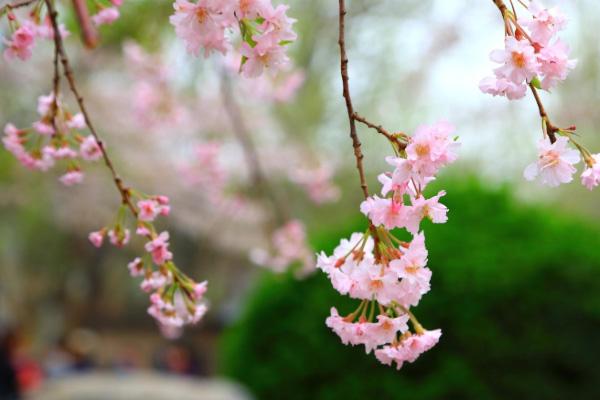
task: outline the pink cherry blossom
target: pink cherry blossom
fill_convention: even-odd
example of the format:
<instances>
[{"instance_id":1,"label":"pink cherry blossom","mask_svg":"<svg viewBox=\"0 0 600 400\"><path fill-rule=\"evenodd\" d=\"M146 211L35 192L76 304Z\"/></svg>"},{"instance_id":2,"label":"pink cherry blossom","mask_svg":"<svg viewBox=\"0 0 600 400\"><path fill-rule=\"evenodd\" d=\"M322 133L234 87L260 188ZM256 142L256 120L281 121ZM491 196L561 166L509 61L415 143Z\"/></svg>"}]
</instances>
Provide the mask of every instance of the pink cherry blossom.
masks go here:
<instances>
[{"instance_id":1,"label":"pink cherry blossom","mask_svg":"<svg viewBox=\"0 0 600 400\"><path fill-rule=\"evenodd\" d=\"M130 233L129 229L124 229L119 226L115 227L115 228L108 231L108 236L111 243L112 244L117 247L122 247L129 243L130 237Z\"/></svg>"},{"instance_id":2,"label":"pink cherry blossom","mask_svg":"<svg viewBox=\"0 0 600 400\"><path fill-rule=\"evenodd\" d=\"M102 158L102 152L98 143L93 136L88 136L80 143L80 152L81 156L84 160L91 161L95 161Z\"/></svg>"},{"instance_id":3,"label":"pink cherry blossom","mask_svg":"<svg viewBox=\"0 0 600 400\"><path fill-rule=\"evenodd\" d=\"M370 264L363 264L352 273L352 278L354 282L349 292L350 297L359 299L370 300L374 298L382 305L386 305L399 298L398 276L391 269L379 264L372 263Z\"/></svg>"},{"instance_id":4,"label":"pink cherry blossom","mask_svg":"<svg viewBox=\"0 0 600 400\"><path fill-rule=\"evenodd\" d=\"M178 289L174 294L172 300L165 300L157 293L151 294L151 305L148 309L148 313L156 319L163 326L175 327L179 328L186 324L194 324L198 322L207 311L207 307L198 300L192 305L188 304L184 299L184 295Z\"/></svg>"},{"instance_id":5,"label":"pink cherry blossom","mask_svg":"<svg viewBox=\"0 0 600 400\"><path fill-rule=\"evenodd\" d=\"M376 358L385 365L391 365L394 361L397 366L397 370L401 368L404 362L414 362L421 354L430 349L437 344L441 335L441 330L437 329L432 331L425 331L420 334L413 334L403 339L400 343L384 347L375 351Z\"/></svg>"},{"instance_id":6,"label":"pink cherry blossom","mask_svg":"<svg viewBox=\"0 0 600 400\"><path fill-rule=\"evenodd\" d=\"M417 284L423 286L427 286L431 277L431 272L427 267L426 269L428 253L424 243L425 238L423 233L418 233L413 239L400 259L395 259L390 262L390 268L401 278L408 281L412 284Z\"/></svg>"},{"instance_id":7,"label":"pink cherry blossom","mask_svg":"<svg viewBox=\"0 0 600 400\"><path fill-rule=\"evenodd\" d=\"M138 218L141 221L145 221L150 222L154 220L159 214L161 209L160 204L156 201L151 199L142 200L138 201L137 206L139 211Z\"/></svg>"},{"instance_id":8,"label":"pink cherry blossom","mask_svg":"<svg viewBox=\"0 0 600 400\"><path fill-rule=\"evenodd\" d=\"M412 306L416 306L419 302L422 296L430 290L430 281L432 273L430 269L426 267L427 261L427 251L424 245L424 236L422 233L415 236L407 249L400 259L390 261L390 267L402 280L399 285L400 288L398 302L406 307Z\"/></svg>"},{"instance_id":9,"label":"pink cherry blossom","mask_svg":"<svg viewBox=\"0 0 600 400\"><path fill-rule=\"evenodd\" d=\"M129 263L128 264L128 269L131 276L134 277L143 276L144 274L144 266L143 262L140 257L136 257L134 260Z\"/></svg>"},{"instance_id":10,"label":"pink cherry blossom","mask_svg":"<svg viewBox=\"0 0 600 400\"><path fill-rule=\"evenodd\" d=\"M159 210L159 214L163 216L168 216L170 213L171 208L170 205L170 201L168 197L163 195L160 195L155 197L156 201L157 201Z\"/></svg>"},{"instance_id":11,"label":"pink cherry blossom","mask_svg":"<svg viewBox=\"0 0 600 400\"><path fill-rule=\"evenodd\" d=\"M102 9L96 14L91 17L93 23L97 26L108 24L111 24L119 18L120 14L118 8L114 7L108 7Z\"/></svg>"},{"instance_id":12,"label":"pink cherry blossom","mask_svg":"<svg viewBox=\"0 0 600 400\"><path fill-rule=\"evenodd\" d=\"M175 13L170 18L171 25L174 25L177 36L185 41L187 51L192 54L198 56L202 47L206 56L210 55L214 50L225 54L228 46L225 34L225 29L231 22L231 18L233 14L228 1L212 0L199 0L197 4L192 3L186 0L176 0L174 4Z\"/></svg>"},{"instance_id":13,"label":"pink cherry blossom","mask_svg":"<svg viewBox=\"0 0 600 400\"><path fill-rule=\"evenodd\" d=\"M391 229L404 226L406 218L406 206L402 203L393 199L385 198L381 198L376 195L367 199L361 203L360 210L365 215L376 225L382 225L387 229Z\"/></svg>"},{"instance_id":14,"label":"pink cherry blossom","mask_svg":"<svg viewBox=\"0 0 600 400\"><path fill-rule=\"evenodd\" d=\"M439 204L439 199L445 195L445 191L440 191L437 195L429 199L427 199L423 196L411 199L411 206L407 208L405 215L404 226L410 232L414 234L418 232L421 219L428 217L433 223L446 223L448 218L447 215L448 210L446 206L440 203Z\"/></svg>"},{"instance_id":15,"label":"pink cherry blossom","mask_svg":"<svg viewBox=\"0 0 600 400\"><path fill-rule=\"evenodd\" d=\"M136 229L136 234L142 236L148 236L152 233L151 232L145 224L139 223Z\"/></svg>"},{"instance_id":16,"label":"pink cherry blossom","mask_svg":"<svg viewBox=\"0 0 600 400\"><path fill-rule=\"evenodd\" d=\"M45 39L50 40L54 40L54 30L51 22L49 17L46 17L41 24L36 26L37 30L37 35ZM63 24L59 24L58 28L60 35L63 39L69 36L70 33Z\"/></svg>"},{"instance_id":17,"label":"pink cherry blossom","mask_svg":"<svg viewBox=\"0 0 600 400\"><path fill-rule=\"evenodd\" d=\"M584 186L590 190L599 185L600 183L600 154L592 155L593 165L586 168L581 175L581 181Z\"/></svg>"},{"instance_id":18,"label":"pink cherry blossom","mask_svg":"<svg viewBox=\"0 0 600 400\"><path fill-rule=\"evenodd\" d=\"M208 282L206 281L202 281L204 282L197 283L194 285L192 293L195 300L196 299L200 299L206 293L207 289Z\"/></svg>"},{"instance_id":19,"label":"pink cherry blossom","mask_svg":"<svg viewBox=\"0 0 600 400\"><path fill-rule=\"evenodd\" d=\"M172 282L172 278L169 274L165 274L159 271L155 271L146 275L144 280L141 282L140 286L143 291L148 292L159 289L163 287Z\"/></svg>"},{"instance_id":20,"label":"pink cherry blossom","mask_svg":"<svg viewBox=\"0 0 600 400\"><path fill-rule=\"evenodd\" d=\"M525 169L524 174L525 179L531 181L539 176L542 183L551 187L555 187L563 183L567 183L572 180L572 176L576 171L575 165L580 161L580 156L578 150L568 148L569 139L565 137L558 137L553 145L547 140L542 139L538 144L539 155L537 161L531 164Z\"/></svg>"},{"instance_id":21,"label":"pink cherry blossom","mask_svg":"<svg viewBox=\"0 0 600 400\"><path fill-rule=\"evenodd\" d=\"M516 84L520 84L525 81L528 82L538 74L540 66L536 56L534 47L526 39L518 40L512 36L508 36L505 40L505 49L501 50L494 50L490 55L491 60L498 63L503 64L495 70L497 76L506 78Z\"/></svg>"},{"instance_id":22,"label":"pink cherry blossom","mask_svg":"<svg viewBox=\"0 0 600 400\"><path fill-rule=\"evenodd\" d=\"M77 157L78 153L66 144L58 148L51 146L45 146L42 151L46 154L52 157L56 160L69 159L73 159Z\"/></svg>"},{"instance_id":23,"label":"pink cherry blossom","mask_svg":"<svg viewBox=\"0 0 600 400\"><path fill-rule=\"evenodd\" d=\"M265 4L262 8L260 15L264 20L261 27L263 36L271 36L270 40L278 43L282 41L294 41L297 37L296 33L292 30L292 26L295 22L294 19L287 17L286 13L290 6L280 5L274 8L270 2L265 2Z\"/></svg>"},{"instance_id":24,"label":"pink cherry blossom","mask_svg":"<svg viewBox=\"0 0 600 400\"><path fill-rule=\"evenodd\" d=\"M247 43L243 43L240 50L241 54L245 57L245 61L242 67L242 74L247 78L255 78L261 75L264 69L280 69L288 64L289 60L284 50L273 37L261 37L259 43L254 47L250 47Z\"/></svg>"},{"instance_id":25,"label":"pink cherry blossom","mask_svg":"<svg viewBox=\"0 0 600 400\"><path fill-rule=\"evenodd\" d=\"M344 344L357 345L365 345L365 350L367 354L377 347L391 342L395 339L398 332L402 333L408 330L407 322L409 317L406 314L396 318L391 318L383 315L379 315L376 322L369 322L365 320L359 320L359 322L349 322L346 318L340 317L336 308L331 308L331 314L326 320L326 325L334 331L340 338Z\"/></svg>"},{"instance_id":26,"label":"pink cherry blossom","mask_svg":"<svg viewBox=\"0 0 600 400\"><path fill-rule=\"evenodd\" d=\"M272 251L271 253L263 249L255 249L250 253L250 257L253 262L259 265L267 267L276 272L282 272L291 267L300 267L296 271L298 276L306 276L314 271L314 257L312 252L308 247L305 228L303 223L298 220L291 220L275 231L272 236L271 241Z\"/></svg>"},{"instance_id":27,"label":"pink cherry blossom","mask_svg":"<svg viewBox=\"0 0 600 400\"><path fill-rule=\"evenodd\" d=\"M51 110L51 108L54 102L54 95L55 94L51 93L47 95L42 95L38 97L37 102L37 111L40 116L45 116L49 114ZM58 101L59 107L60 105L60 98L59 96L57 103Z\"/></svg>"},{"instance_id":28,"label":"pink cherry blossom","mask_svg":"<svg viewBox=\"0 0 600 400\"><path fill-rule=\"evenodd\" d=\"M66 122L66 126L70 129L78 129L80 130L85 128L86 126L85 118L83 114L81 113L77 113L69 118Z\"/></svg>"},{"instance_id":29,"label":"pink cherry blossom","mask_svg":"<svg viewBox=\"0 0 600 400\"><path fill-rule=\"evenodd\" d=\"M46 136L52 136L56 133L54 128L49 121L39 120L41 121L35 121L32 125L35 130L40 134Z\"/></svg>"},{"instance_id":30,"label":"pink cherry blossom","mask_svg":"<svg viewBox=\"0 0 600 400\"><path fill-rule=\"evenodd\" d=\"M34 24L30 21L25 21L13 34L10 40L4 40L6 47L4 51L4 56L7 61L9 61L15 58L25 61L31 57L33 47L35 43L36 30Z\"/></svg>"},{"instance_id":31,"label":"pink cherry blossom","mask_svg":"<svg viewBox=\"0 0 600 400\"><path fill-rule=\"evenodd\" d=\"M532 16L528 18L520 18L519 23L530 30L530 35L533 41L543 46L545 46L558 31L564 29L567 23L567 19L558 8L546 9L539 0L532 0L529 5L528 9Z\"/></svg>"},{"instance_id":32,"label":"pink cherry blossom","mask_svg":"<svg viewBox=\"0 0 600 400\"><path fill-rule=\"evenodd\" d=\"M236 0L237 5L235 9L235 13L238 18L243 19L255 19L259 17L267 5L268 0Z\"/></svg>"},{"instance_id":33,"label":"pink cherry blossom","mask_svg":"<svg viewBox=\"0 0 600 400\"><path fill-rule=\"evenodd\" d=\"M59 178L60 182L66 186L72 186L80 183L83 181L84 175L80 170L70 170Z\"/></svg>"},{"instance_id":34,"label":"pink cherry blossom","mask_svg":"<svg viewBox=\"0 0 600 400\"><path fill-rule=\"evenodd\" d=\"M486 77L480 82L479 87L482 92L490 94L494 96L504 96L511 100L516 100L525 97L528 88L524 82L516 83L504 77L495 77Z\"/></svg>"},{"instance_id":35,"label":"pink cherry blossom","mask_svg":"<svg viewBox=\"0 0 600 400\"><path fill-rule=\"evenodd\" d=\"M548 90L556 85L560 81L565 80L569 72L576 67L577 61L568 59L570 47L558 38L553 44L543 47L538 54L538 59L540 62L540 72L545 76L541 82L541 87L546 90Z\"/></svg>"},{"instance_id":36,"label":"pink cherry blossom","mask_svg":"<svg viewBox=\"0 0 600 400\"><path fill-rule=\"evenodd\" d=\"M91 232L88 237L90 241L95 247L99 248L102 246L105 234L105 230L103 228L102 230Z\"/></svg>"},{"instance_id":37,"label":"pink cherry blossom","mask_svg":"<svg viewBox=\"0 0 600 400\"><path fill-rule=\"evenodd\" d=\"M304 188L312 201L318 204L333 202L339 199L340 195L340 189L332 183L333 170L329 167L324 165L316 169L295 169L290 175L291 180Z\"/></svg>"},{"instance_id":38,"label":"pink cherry blossom","mask_svg":"<svg viewBox=\"0 0 600 400\"><path fill-rule=\"evenodd\" d=\"M432 164L434 172L441 167L454 162L457 158L457 152L458 145L450 136L454 131L454 127L446 121L441 121L431 125L422 125L418 127L413 135L410 139L408 146L406 148L407 158L410 160L418 160L424 164Z\"/></svg>"},{"instance_id":39,"label":"pink cherry blossom","mask_svg":"<svg viewBox=\"0 0 600 400\"><path fill-rule=\"evenodd\" d=\"M318 254L317 267L325 272L330 279L334 288L342 294L348 294L350 290L358 285L356 281L353 277L354 272L359 268L365 268L369 265L373 264L374 260L373 251L374 243L371 237L365 238L364 233L353 233L350 239L342 239L340 243L329 258L324 252Z\"/></svg>"},{"instance_id":40,"label":"pink cherry blossom","mask_svg":"<svg viewBox=\"0 0 600 400\"><path fill-rule=\"evenodd\" d=\"M169 233L165 231L161 233L154 239L147 243L146 242L145 248L151 255L155 264L159 265L159 266L172 259L172 253L168 250L169 244L168 242L169 238Z\"/></svg>"}]
</instances>

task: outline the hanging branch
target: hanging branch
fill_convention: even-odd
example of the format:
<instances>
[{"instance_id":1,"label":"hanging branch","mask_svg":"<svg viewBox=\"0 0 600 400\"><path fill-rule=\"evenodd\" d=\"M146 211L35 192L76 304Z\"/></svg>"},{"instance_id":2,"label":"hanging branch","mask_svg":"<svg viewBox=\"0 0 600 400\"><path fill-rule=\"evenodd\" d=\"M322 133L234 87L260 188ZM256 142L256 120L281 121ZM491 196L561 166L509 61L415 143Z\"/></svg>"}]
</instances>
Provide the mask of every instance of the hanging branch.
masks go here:
<instances>
[{"instance_id":1,"label":"hanging branch","mask_svg":"<svg viewBox=\"0 0 600 400\"><path fill-rule=\"evenodd\" d=\"M528 85L534 98L542 121L544 134L547 135L551 143L555 143L557 139L556 134L563 129L561 129L551 123L540 96L536 87L530 82ZM525 31L518 25L513 12L511 16L511 12L506 5L503 0L491 0L498 9L502 16L505 26L505 35L512 35L512 29L510 26L508 21L513 21L516 26L517 32L521 32L522 34L526 35ZM528 36L527 38L531 43L531 40Z\"/></svg>"},{"instance_id":2,"label":"hanging branch","mask_svg":"<svg viewBox=\"0 0 600 400\"><path fill-rule=\"evenodd\" d=\"M1 7L0 8L0 15L3 15L4 13L13 9L22 8L20 7L25 7L41 0L22 0L20 1L16 1L12 3L9 3Z\"/></svg>"},{"instance_id":3,"label":"hanging branch","mask_svg":"<svg viewBox=\"0 0 600 400\"><path fill-rule=\"evenodd\" d=\"M365 198L369 198L369 193L363 166L363 160L364 156L362 152L360 140L357 133L355 115L349 87L348 65L349 61L347 55L345 43L345 17L347 13L345 5L345 0L339 0L339 38L338 42L340 50L340 65L343 90L343 96L345 100L350 129L350 136L352 141L356 163L356 167L359 173L360 185Z\"/></svg>"},{"instance_id":4,"label":"hanging branch","mask_svg":"<svg viewBox=\"0 0 600 400\"><path fill-rule=\"evenodd\" d=\"M356 122L359 122L381 134L390 142L396 151L400 151L405 149L407 144L407 136L401 133L393 134L381 126L368 120L364 117L357 113L354 109L349 86L349 79L348 66L349 62L345 42L345 17L347 13L344 0L339 0L339 38L338 42L340 49L340 66L343 89L343 96L345 101L350 128L350 136L352 140L357 169L359 173L361 187L365 198L369 197L368 186L367 186L362 159L364 158L361 147L361 143L357 133Z\"/></svg>"},{"instance_id":5,"label":"hanging branch","mask_svg":"<svg viewBox=\"0 0 600 400\"><path fill-rule=\"evenodd\" d=\"M63 69L64 75L83 115L87 126L98 144L105 164L110 171L112 179L121 196L122 204L126 205L136 219L138 212L132 202L129 188L123 182L116 171L112 161L109 156L104 144L93 125L91 119L84 103L84 100L77 87L69 60L65 50L63 40L60 34L57 18L58 14L53 4L52 0L44 0L48 10L48 14L53 28L54 34L55 51L59 56ZM54 69L58 68L57 62ZM55 76L57 75L55 70Z\"/></svg>"}]
</instances>

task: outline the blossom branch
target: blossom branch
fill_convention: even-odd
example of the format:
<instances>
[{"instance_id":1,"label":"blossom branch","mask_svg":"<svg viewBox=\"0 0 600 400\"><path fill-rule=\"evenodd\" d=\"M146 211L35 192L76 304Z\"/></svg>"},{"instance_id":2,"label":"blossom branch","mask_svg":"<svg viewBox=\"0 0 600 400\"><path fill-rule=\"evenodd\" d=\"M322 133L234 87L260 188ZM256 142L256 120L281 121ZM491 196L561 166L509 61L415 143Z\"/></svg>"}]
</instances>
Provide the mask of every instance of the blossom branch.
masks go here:
<instances>
[{"instance_id":1,"label":"blossom branch","mask_svg":"<svg viewBox=\"0 0 600 400\"><path fill-rule=\"evenodd\" d=\"M57 20L58 14L51 0L44 0L48 9L48 13L54 32L55 51L58 53L63 69L63 70L71 91L75 97L79 107L84 117L86 124L94 138L97 142L101 152L104 163L109 170L116 187L120 194L122 203L130 210L134 217L138 217L138 212L132 202L129 189L123 182L117 173L112 161L109 156L104 144L93 125L82 96L77 87L69 60L65 50L62 37L59 33L59 26Z\"/></svg>"},{"instance_id":2,"label":"blossom branch","mask_svg":"<svg viewBox=\"0 0 600 400\"><path fill-rule=\"evenodd\" d=\"M541 182L550 186L556 186L573 181L573 174L578 170L574 167L582 158L587 167L581 175L581 183L590 190L600 184L600 154L594 155L575 139L576 125L564 128L554 125L551 121L542 101L539 90L549 90L559 82L565 80L568 74L577 64L576 60L569 59L569 46L554 35L566 26L566 17L555 8L547 9L540 2L520 3L531 15L527 18L518 17L514 2L510 0L511 10L507 7L504 0L491 0L503 18L505 37L505 48L492 51L489 59L502 65L494 70L494 76L484 78L480 83L480 90L495 96L501 95L513 100L525 97L529 88L536 103L541 121L543 138L538 144L539 154L537 160L525 169L524 176L527 180L533 180L539 177ZM570 149L569 144L576 148Z\"/></svg>"},{"instance_id":3,"label":"blossom branch","mask_svg":"<svg viewBox=\"0 0 600 400\"><path fill-rule=\"evenodd\" d=\"M560 131L560 128L555 127L550 121L540 96L535 86L530 82L529 86L534 97L537 106L539 111L539 114L542 120L544 132L548 137L551 143L555 143L557 139L555 134Z\"/></svg>"},{"instance_id":4,"label":"blossom branch","mask_svg":"<svg viewBox=\"0 0 600 400\"><path fill-rule=\"evenodd\" d=\"M54 68L53 83L53 99L52 99L50 119L55 135L58 131L57 122L56 122L58 111L58 98L60 87L60 79L59 56L59 51L57 46L55 46L54 51L53 70Z\"/></svg>"},{"instance_id":5,"label":"blossom branch","mask_svg":"<svg viewBox=\"0 0 600 400\"><path fill-rule=\"evenodd\" d=\"M1 7L0 8L0 16L4 14L4 13L13 9L15 9L28 6L36 2L38 2L41 0L22 0L20 1L16 1L12 3L9 3Z\"/></svg>"},{"instance_id":6,"label":"blossom branch","mask_svg":"<svg viewBox=\"0 0 600 400\"><path fill-rule=\"evenodd\" d=\"M369 193L363 166L363 160L364 156L361 149L361 143L357 133L355 114L353 106L349 87L348 60L345 42L345 17L347 13L345 4L345 0L339 0L339 36L338 43L340 50L340 65L343 90L343 96L345 100L350 129L350 136L352 141L356 163L356 167L358 171L360 180L360 184L365 198L369 198Z\"/></svg>"},{"instance_id":7,"label":"blossom branch","mask_svg":"<svg viewBox=\"0 0 600 400\"><path fill-rule=\"evenodd\" d=\"M152 221L160 215L167 216L170 212L169 199L165 196L149 196L133 190L127 187L117 173L112 161L92 122L82 96L77 87L70 63L64 45L57 20L58 14L53 4L53 0L44 0L53 32L52 36L55 46L55 92L54 101L57 108L56 99L58 95L58 58L62 65L63 73L78 104L83 120L91 133L89 138L95 141L96 150L111 174L114 183L121 196L121 204L114 227L107 232L107 228L103 228L99 231L90 233L89 239L96 247L100 247L106 233L115 246L122 247L129 241L130 233L128 229L123 228L122 223L128 208L137 223L136 233L148 239L144 247L148 254L144 258L153 260L147 263L139 256L128 265L131 276L145 276L140 286L145 292L153 292L150 296L151 304L147 312L158 321L162 328L168 327L178 330L186 324L195 324L202 318L208 308L203 303L203 296L207 288L207 281L197 283L181 271L173 261L173 255L169 250L169 233L165 231L158 233ZM132 196L137 199L137 206L133 204Z\"/></svg>"},{"instance_id":8,"label":"blossom branch","mask_svg":"<svg viewBox=\"0 0 600 400\"><path fill-rule=\"evenodd\" d=\"M364 117L354 111L353 119L357 121L362 123L368 127L375 130L384 136L392 143L396 145L399 149L403 149L406 147L406 143L401 142L398 138L406 136L402 134L393 134L388 131L381 126L371 122Z\"/></svg>"}]
</instances>

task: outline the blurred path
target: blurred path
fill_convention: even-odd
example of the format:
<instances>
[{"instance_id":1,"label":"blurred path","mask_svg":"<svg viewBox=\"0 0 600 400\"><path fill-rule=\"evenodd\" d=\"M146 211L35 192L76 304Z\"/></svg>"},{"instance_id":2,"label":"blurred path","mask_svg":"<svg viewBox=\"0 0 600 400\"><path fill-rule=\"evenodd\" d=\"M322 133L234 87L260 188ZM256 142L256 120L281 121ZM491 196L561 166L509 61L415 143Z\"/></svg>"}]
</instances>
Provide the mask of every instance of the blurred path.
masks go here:
<instances>
[{"instance_id":1,"label":"blurred path","mask_svg":"<svg viewBox=\"0 0 600 400\"><path fill-rule=\"evenodd\" d=\"M193 379L148 372L138 373L94 373L70 377L49 382L36 393L27 398L27 400L175 400L249 400L250 396L242 388L235 384L224 380L216 379Z\"/></svg>"}]
</instances>

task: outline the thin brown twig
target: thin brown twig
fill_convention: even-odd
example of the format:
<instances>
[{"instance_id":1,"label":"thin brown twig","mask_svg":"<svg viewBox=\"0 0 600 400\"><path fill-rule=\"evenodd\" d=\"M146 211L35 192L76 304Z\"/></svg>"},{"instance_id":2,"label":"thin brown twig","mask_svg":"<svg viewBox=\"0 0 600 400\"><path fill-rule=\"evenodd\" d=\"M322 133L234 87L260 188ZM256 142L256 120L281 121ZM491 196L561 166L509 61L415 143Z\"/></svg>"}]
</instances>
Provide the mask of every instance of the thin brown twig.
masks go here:
<instances>
[{"instance_id":1,"label":"thin brown twig","mask_svg":"<svg viewBox=\"0 0 600 400\"><path fill-rule=\"evenodd\" d=\"M250 171L252 183L255 188L262 192L271 204L273 208L277 222L282 223L287 220L287 215L286 211L271 187L264 173L256 147L253 141L249 130L245 122L240 108L233 95L231 85L230 78L224 70L221 80L221 89L223 100L225 110L231 122L234 134L241 146L248 166Z\"/></svg>"},{"instance_id":2,"label":"thin brown twig","mask_svg":"<svg viewBox=\"0 0 600 400\"><path fill-rule=\"evenodd\" d=\"M40 0L23 0L21 1L16 1L12 3L9 3L1 7L0 8L0 15L3 15L6 11L10 11L10 10L19 8L27 6L36 2L42 1Z\"/></svg>"},{"instance_id":3,"label":"thin brown twig","mask_svg":"<svg viewBox=\"0 0 600 400\"><path fill-rule=\"evenodd\" d=\"M65 50L63 41L61 37L57 20L58 14L51 0L44 0L48 10L48 14L53 28L55 48L59 55L65 77L83 115L87 126L98 144L105 164L110 171L114 183L121 196L121 200L123 205L127 206L135 218L137 218L138 212L132 202L129 188L125 186L122 180L117 173L115 168L108 154L103 141L100 138L92 122L84 103L84 100L77 87L69 60Z\"/></svg>"},{"instance_id":4,"label":"thin brown twig","mask_svg":"<svg viewBox=\"0 0 600 400\"><path fill-rule=\"evenodd\" d=\"M339 0L339 37L338 42L340 50L340 66L343 89L343 96L345 100L350 129L350 136L352 141L356 163L356 167L358 171L360 180L360 184L365 198L369 198L369 193L363 166L363 160L364 156L361 149L361 143L357 133L355 117L349 86L349 82L348 65L349 61L347 55L345 43L345 17L347 13L345 5L345 0Z\"/></svg>"},{"instance_id":5,"label":"thin brown twig","mask_svg":"<svg viewBox=\"0 0 600 400\"><path fill-rule=\"evenodd\" d=\"M58 111L58 98L60 87L60 79L59 58L59 54L58 49L55 45L54 54L53 66L54 70L53 83L53 97L51 107L51 115L50 113L52 127L54 132L53 135L58 134L58 126L56 122Z\"/></svg>"},{"instance_id":6,"label":"thin brown twig","mask_svg":"<svg viewBox=\"0 0 600 400\"><path fill-rule=\"evenodd\" d=\"M339 35L338 42L340 50L340 68L343 90L343 95L345 102L348 116L350 131L350 135L352 142L356 163L356 167L359 173L360 185L365 199L369 198L369 193L364 171L363 162L364 156L362 152L360 140L357 133L356 124L356 114L353 107L349 85L348 62L349 64L345 42L345 18L347 13L346 9L345 0L339 0ZM374 241L374 247L375 259L379 261L381 258L381 254L379 250L379 238L376 227L369 219L369 230Z\"/></svg>"},{"instance_id":7,"label":"thin brown twig","mask_svg":"<svg viewBox=\"0 0 600 400\"><path fill-rule=\"evenodd\" d=\"M556 134L560 129L556 127L551 123L536 87L530 82L529 86L533 95L538 108L540 117L545 125L545 132L548 136L551 143L555 143L557 139L556 138Z\"/></svg>"},{"instance_id":8,"label":"thin brown twig","mask_svg":"<svg viewBox=\"0 0 600 400\"><path fill-rule=\"evenodd\" d=\"M380 125L371 122L364 117L359 114L355 112L353 115L353 119L357 121L362 123L368 127L375 130L387 138L391 142L397 145L398 149L403 149L406 147L406 143L401 142L396 136L385 129Z\"/></svg>"}]
</instances>

